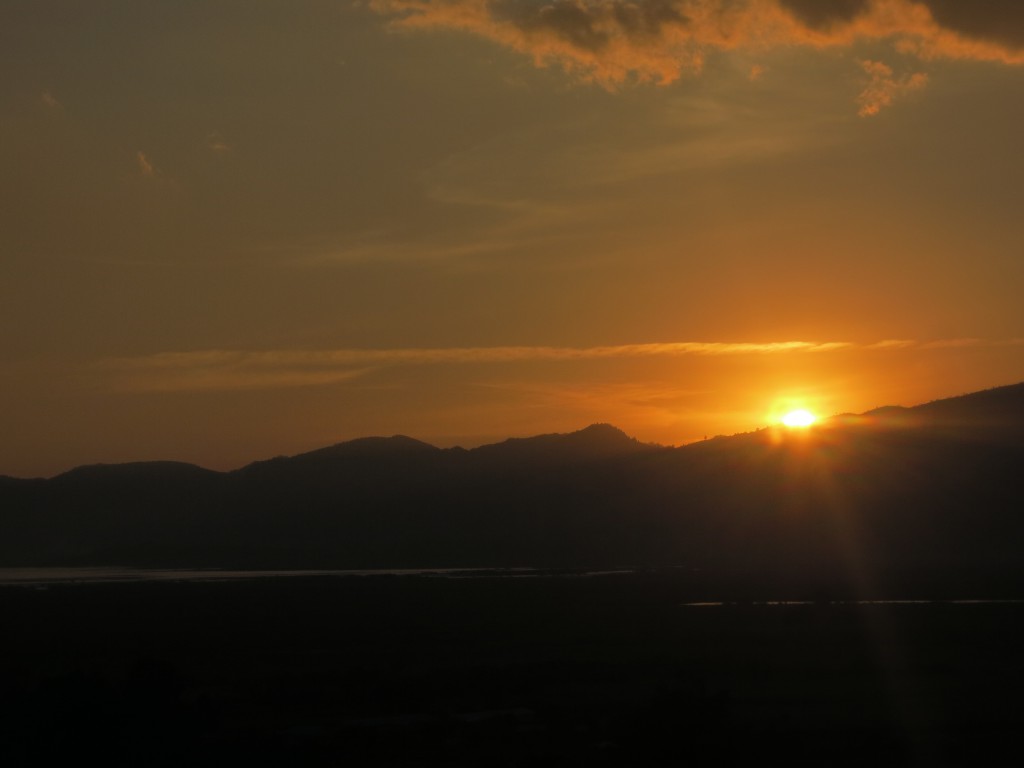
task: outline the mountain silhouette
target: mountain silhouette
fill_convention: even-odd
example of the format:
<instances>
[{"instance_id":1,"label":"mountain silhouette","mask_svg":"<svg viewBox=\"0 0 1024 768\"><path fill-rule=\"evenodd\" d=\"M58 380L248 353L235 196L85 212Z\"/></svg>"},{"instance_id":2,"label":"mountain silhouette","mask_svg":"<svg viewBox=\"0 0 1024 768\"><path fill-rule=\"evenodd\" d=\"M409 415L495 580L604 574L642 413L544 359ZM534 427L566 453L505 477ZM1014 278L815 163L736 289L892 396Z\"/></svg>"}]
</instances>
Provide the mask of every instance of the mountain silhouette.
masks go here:
<instances>
[{"instance_id":1,"label":"mountain silhouette","mask_svg":"<svg viewBox=\"0 0 1024 768\"><path fill-rule=\"evenodd\" d=\"M895 406L885 406L868 411L859 418L875 420L892 426L919 426L934 429L954 429L964 433L974 431L982 433L1011 435L1024 429L1024 383L980 391L956 397L937 400L910 408Z\"/></svg>"},{"instance_id":2,"label":"mountain silhouette","mask_svg":"<svg viewBox=\"0 0 1024 768\"><path fill-rule=\"evenodd\" d=\"M671 448L641 443L605 423L571 433L512 439L472 449L441 449L405 436L363 438L289 457L279 457L222 473L172 461L80 467L48 480L0 479L0 564L7 566L116 565L147 567L378 568L413 567L683 567L711 584L782 590L869 591L908 587L963 592L1024 587L1024 565L1018 556L1024 540L1024 383L905 408L886 408L828 419L810 430L768 429Z\"/></svg>"},{"instance_id":3,"label":"mountain silhouette","mask_svg":"<svg viewBox=\"0 0 1024 768\"><path fill-rule=\"evenodd\" d=\"M402 435L397 435L390 437L369 437L356 439L297 455L294 459L299 461L340 459L360 457L383 457L403 454L433 452L440 449L421 441Z\"/></svg>"}]
</instances>

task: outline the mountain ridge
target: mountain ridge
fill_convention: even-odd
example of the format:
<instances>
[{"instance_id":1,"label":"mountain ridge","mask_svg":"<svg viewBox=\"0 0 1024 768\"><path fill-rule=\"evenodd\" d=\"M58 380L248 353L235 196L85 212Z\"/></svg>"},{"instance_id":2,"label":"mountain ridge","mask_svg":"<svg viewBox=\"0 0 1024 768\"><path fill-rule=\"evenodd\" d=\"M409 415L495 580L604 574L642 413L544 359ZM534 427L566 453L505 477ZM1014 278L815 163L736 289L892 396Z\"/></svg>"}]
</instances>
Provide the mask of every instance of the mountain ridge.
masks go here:
<instances>
[{"instance_id":1,"label":"mountain ridge","mask_svg":"<svg viewBox=\"0 0 1024 768\"><path fill-rule=\"evenodd\" d=\"M737 582L848 590L859 584L943 583L948 590L983 581L1024 586L1024 489L1019 470L1024 464L1024 386L1016 385L982 397L941 401L900 424L866 414L803 431L776 427L673 448L643 444L606 424L570 433L521 438L471 449L443 449L406 437L363 439L220 473L187 464L151 462L85 467L48 480L0 482L0 567L61 565L244 568L549 567L684 567L724 585ZM989 424L991 413L1010 413L1009 423L995 429Z\"/></svg>"},{"instance_id":2,"label":"mountain ridge","mask_svg":"<svg viewBox=\"0 0 1024 768\"><path fill-rule=\"evenodd\" d=\"M115 468L174 468L193 467L209 473L229 474L272 462L365 458L402 453L461 452L465 453L511 451L537 446L558 444L581 447L601 444L610 449L616 447L637 451L672 447L653 443L643 443L610 423L598 422L578 430L566 433L547 433L524 437L512 437L467 449L460 446L441 448L424 441L401 434L389 436L364 436L291 455L282 455L254 461L232 470L212 470L191 462L162 460L99 463L79 465L47 478L0 475L0 482L49 480L89 472L111 472ZM991 427L1001 417L1004 424L1012 428L1024 425L1024 381L934 400L912 406L883 405L858 414L844 413L822 419L821 426L835 421L886 419L894 422L923 415L944 417L957 416L960 424L979 424ZM738 438L754 433L746 432L729 435L715 435L714 440ZM674 446L679 449L707 442L706 440Z\"/></svg>"}]
</instances>

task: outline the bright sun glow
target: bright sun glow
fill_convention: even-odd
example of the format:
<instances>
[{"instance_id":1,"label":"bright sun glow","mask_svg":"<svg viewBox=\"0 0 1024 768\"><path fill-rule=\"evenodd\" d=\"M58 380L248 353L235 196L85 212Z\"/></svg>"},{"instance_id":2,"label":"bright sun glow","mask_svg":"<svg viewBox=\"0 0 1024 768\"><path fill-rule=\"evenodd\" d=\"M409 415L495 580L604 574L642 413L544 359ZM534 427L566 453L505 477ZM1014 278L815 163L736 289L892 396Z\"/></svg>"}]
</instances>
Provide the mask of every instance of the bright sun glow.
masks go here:
<instances>
[{"instance_id":1,"label":"bright sun glow","mask_svg":"<svg viewBox=\"0 0 1024 768\"><path fill-rule=\"evenodd\" d=\"M804 409L798 409L785 414L782 419L782 422L785 426L793 428L805 428L810 426L817 420L815 415Z\"/></svg>"}]
</instances>

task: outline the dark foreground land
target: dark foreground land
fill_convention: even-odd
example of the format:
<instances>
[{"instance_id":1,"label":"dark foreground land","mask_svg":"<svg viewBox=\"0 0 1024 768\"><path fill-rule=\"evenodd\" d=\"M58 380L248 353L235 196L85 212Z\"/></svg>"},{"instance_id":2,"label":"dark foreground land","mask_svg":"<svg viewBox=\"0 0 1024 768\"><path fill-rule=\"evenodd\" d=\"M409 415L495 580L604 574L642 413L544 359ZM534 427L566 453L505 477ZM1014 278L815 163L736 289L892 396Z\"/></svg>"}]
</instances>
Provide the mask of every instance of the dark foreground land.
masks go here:
<instances>
[{"instance_id":1,"label":"dark foreground land","mask_svg":"<svg viewBox=\"0 0 1024 768\"><path fill-rule=\"evenodd\" d=\"M684 573L665 572L595 576L446 578L421 576L327 577L211 582L158 582L0 587L2 709L0 716L0 765L68 765L97 757L104 766L307 765L322 766L745 765L771 758L812 765L1018 765L1019 736L1024 730L1024 604L732 604L696 607Z\"/></svg>"}]
</instances>

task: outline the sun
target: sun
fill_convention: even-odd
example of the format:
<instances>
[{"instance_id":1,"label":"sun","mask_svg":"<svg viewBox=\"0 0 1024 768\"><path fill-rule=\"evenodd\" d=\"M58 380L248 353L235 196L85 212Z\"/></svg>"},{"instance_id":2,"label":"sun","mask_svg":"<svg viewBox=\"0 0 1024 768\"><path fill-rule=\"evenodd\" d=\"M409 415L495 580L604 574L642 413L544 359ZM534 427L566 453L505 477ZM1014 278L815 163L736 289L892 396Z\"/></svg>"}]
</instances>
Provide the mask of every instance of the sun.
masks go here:
<instances>
[{"instance_id":1,"label":"sun","mask_svg":"<svg viewBox=\"0 0 1024 768\"><path fill-rule=\"evenodd\" d=\"M798 409L789 412L784 415L781 420L784 425L791 428L806 428L811 426L817 421L817 417L812 413L805 409Z\"/></svg>"}]
</instances>

